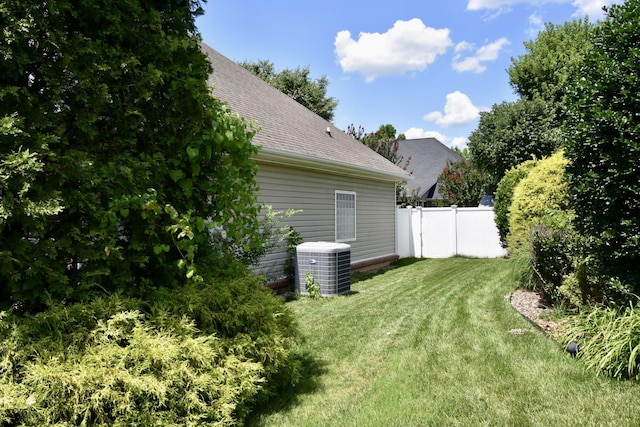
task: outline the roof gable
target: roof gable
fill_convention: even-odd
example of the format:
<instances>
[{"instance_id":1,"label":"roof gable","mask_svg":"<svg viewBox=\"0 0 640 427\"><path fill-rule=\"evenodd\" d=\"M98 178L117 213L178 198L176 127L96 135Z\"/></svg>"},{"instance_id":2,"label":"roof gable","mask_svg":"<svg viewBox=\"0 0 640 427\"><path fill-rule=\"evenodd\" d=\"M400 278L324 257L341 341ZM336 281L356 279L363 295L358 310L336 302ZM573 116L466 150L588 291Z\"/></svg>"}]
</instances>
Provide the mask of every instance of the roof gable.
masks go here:
<instances>
[{"instance_id":1,"label":"roof gable","mask_svg":"<svg viewBox=\"0 0 640 427\"><path fill-rule=\"evenodd\" d=\"M436 186L438 178L449 159L455 162L462 160L460 155L443 144L435 138L421 138L419 139L410 139L398 141L398 155L403 156L404 160L411 158L410 163L407 170L412 173L414 178L408 185L409 189L420 189L419 196L424 199L430 191ZM439 197L437 190L432 197Z\"/></svg>"},{"instance_id":2,"label":"roof gable","mask_svg":"<svg viewBox=\"0 0 640 427\"><path fill-rule=\"evenodd\" d=\"M319 168L325 167L346 172L373 175L386 180L405 180L411 178L404 170L378 154L319 116L237 64L203 43L202 49L209 57L214 70L207 81L213 88L213 95L227 103L231 110L248 120L255 121L261 129L253 139L253 143L262 147L260 156L274 160L279 159L295 165Z\"/></svg>"}]
</instances>

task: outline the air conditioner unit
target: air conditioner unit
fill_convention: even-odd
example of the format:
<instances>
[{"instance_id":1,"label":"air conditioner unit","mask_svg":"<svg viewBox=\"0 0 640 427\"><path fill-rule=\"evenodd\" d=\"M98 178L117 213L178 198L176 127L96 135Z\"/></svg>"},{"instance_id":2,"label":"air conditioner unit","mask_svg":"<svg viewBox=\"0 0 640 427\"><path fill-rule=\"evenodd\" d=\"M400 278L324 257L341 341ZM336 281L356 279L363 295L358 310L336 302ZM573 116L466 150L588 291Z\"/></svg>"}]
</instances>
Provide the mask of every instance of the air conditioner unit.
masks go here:
<instances>
[{"instance_id":1,"label":"air conditioner unit","mask_svg":"<svg viewBox=\"0 0 640 427\"><path fill-rule=\"evenodd\" d=\"M323 296L331 296L346 293L350 291L351 283L351 273L350 269L351 251L350 245L342 243L324 242L308 242L300 244L296 248L296 290L302 294L308 294L306 287L307 274L312 275L315 283L320 284L320 294Z\"/></svg>"}]
</instances>

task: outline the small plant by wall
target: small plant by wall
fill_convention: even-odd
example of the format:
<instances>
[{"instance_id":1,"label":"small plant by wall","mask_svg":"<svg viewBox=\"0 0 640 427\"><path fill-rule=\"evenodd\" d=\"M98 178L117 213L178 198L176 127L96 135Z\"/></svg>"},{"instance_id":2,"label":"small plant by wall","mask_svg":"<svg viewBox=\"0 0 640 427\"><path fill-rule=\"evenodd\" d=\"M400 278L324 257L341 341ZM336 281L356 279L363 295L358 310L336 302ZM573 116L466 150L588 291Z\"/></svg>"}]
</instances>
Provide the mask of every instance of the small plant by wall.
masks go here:
<instances>
[{"instance_id":1,"label":"small plant by wall","mask_svg":"<svg viewBox=\"0 0 640 427\"><path fill-rule=\"evenodd\" d=\"M321 297L320 290L320 284L315 281L314 276L310 272L306 272L305 288L307 292L312 299L317 299Z\"/></svg>"}]
</instances>

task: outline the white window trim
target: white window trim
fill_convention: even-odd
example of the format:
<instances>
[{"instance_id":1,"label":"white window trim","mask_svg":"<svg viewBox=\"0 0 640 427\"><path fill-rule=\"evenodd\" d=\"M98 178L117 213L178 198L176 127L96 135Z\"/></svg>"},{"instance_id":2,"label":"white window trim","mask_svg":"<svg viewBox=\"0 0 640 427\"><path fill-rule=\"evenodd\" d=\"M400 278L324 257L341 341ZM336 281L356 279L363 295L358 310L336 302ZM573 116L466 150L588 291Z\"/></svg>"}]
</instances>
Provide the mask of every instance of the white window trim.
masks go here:
<instances>
[{"instance_id":1,"label":"white window trim","mask_svg":"<svg viewBox=\"0 0 640 427\"><path fill-rule=\"evenodd\" d=\"M356 240L357 236L357 197L356 192L350 191L336 190L334 196L334 232L335 242L351 242ZM342 239L338 239L338 209L337 198L338 194L352 195L354 204L353 213L353 237Z\"/></svg>"}]
</instances>

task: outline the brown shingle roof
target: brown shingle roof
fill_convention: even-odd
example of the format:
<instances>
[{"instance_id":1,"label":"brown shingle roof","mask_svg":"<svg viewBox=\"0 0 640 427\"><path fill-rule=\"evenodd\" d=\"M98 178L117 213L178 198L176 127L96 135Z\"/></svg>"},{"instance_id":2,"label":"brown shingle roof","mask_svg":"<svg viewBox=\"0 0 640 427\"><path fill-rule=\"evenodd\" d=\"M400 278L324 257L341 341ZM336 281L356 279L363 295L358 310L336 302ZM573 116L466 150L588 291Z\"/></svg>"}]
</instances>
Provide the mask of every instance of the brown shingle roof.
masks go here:
<instances>
[{"instance_id":1,"label":"brown shingle roof","mask_svg":"<svg viewBox=\"0 0 640 427\"><path fill-rule=\"evenodd\" d=\"M368 174L373 174L384 180L396 180L410 179L409 175L402 169L351 137L330 123L213 49L203 43L201 48L210 58L214 71L209 78L208 83L214 87L213 94L228 104L231 110L250 121L256 121L261 130L253 139L254 144L262 146L261 152L288 158L293 162L308 162L337 166ZM331 137L327 132L328 127L331 131Z\"/></svg>"}]
</instances>

